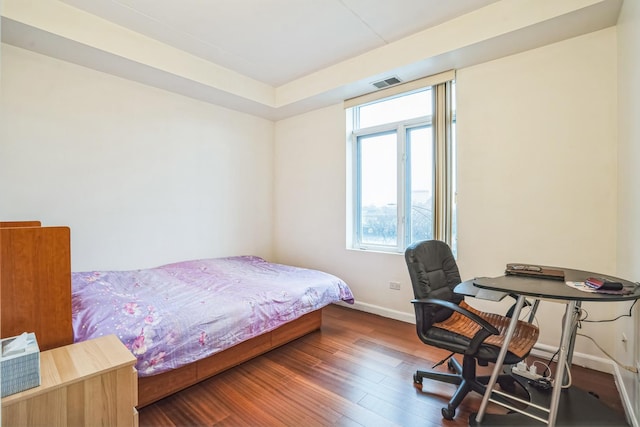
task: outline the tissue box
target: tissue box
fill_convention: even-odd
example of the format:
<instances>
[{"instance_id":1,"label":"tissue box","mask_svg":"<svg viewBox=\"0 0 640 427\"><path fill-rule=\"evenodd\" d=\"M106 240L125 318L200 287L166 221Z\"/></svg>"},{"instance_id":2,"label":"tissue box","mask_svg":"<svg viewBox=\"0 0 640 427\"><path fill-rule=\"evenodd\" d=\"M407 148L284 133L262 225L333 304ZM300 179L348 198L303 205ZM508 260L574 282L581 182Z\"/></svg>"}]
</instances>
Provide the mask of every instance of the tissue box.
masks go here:
<instances>
[{"instance_id":1,"label":"tissue box","mask_svg":"<svg viewBox=\"0 0 640 427\"><path fill-rule=\"evenodd\" d=\"M40 353L34 332L26 335L27 340L26 347L17 351L5 352L6 346L17 337L6 338L1 340L0 364L1 372L1 396L3 397L20 392L27 389L39 386L41 381L40 376Z\"/></svg>"}]
</instances>

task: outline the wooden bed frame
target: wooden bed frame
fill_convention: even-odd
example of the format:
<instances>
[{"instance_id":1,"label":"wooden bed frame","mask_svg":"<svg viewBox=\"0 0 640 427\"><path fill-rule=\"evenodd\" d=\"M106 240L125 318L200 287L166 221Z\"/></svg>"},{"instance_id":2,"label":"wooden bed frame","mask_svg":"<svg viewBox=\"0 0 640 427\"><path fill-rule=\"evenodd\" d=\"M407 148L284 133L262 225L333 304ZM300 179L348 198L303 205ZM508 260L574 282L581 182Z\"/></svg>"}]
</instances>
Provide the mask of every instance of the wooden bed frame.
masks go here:
<instances>
[{"instance_id":1,"label":"wooden bed frame","mask_svg":"<svg viewBox=\"0 0 640 427\"><path fill-rule=\"evenodd\" d=\"M20 221L16 222L0 222L0 334L2 338L14 336L26 331L35 333L41 351L73 343L73 333L71 319L71 286L70 231L69 227L42 227L40 221ZM138 381L138 408L145 406L214 375L316 330L320 329L322 321L322 309L307 314L278 328L186 366L150 377L140 377Z\"/></svg>"}]
</instances>

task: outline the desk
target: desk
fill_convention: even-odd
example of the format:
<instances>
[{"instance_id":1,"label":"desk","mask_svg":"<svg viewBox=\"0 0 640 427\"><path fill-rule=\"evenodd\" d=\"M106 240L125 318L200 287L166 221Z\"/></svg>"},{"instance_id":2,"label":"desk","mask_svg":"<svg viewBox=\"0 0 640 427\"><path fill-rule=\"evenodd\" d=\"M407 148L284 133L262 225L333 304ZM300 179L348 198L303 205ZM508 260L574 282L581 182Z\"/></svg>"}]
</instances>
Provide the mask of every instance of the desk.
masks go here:
<instances>
[{"instance_id":1,"label":"desk","mask_svg":"<svg viewBox=\"0 0 640 427\"><path fill-rule=\"evenodd\" d=\"M563 381L567 367L571 361L575 339L573 329L578 319L581 301L600 302L609 302L634 300L640 298L640 287L631 282L622 279L591 272L553 267L548 268L564 270L566 281L582 282L589 277L606 277L614 281L619 281L626 287L633 289L632 293L626 295L616 294L587 293L567 286L563 281L544 279L532 277L508 276L502 276L494 278L480 278L473 281L474 285L480 288L495 291L517 294L518 296L512 319L505 335L505 342L500 352L476 418L478 425L482 422L498 376L501 371L506 352L526 297L533 297L537 299L547 299L566 304L566 309L563 321L559 356L555 377L557 385L553 389L549 408L546 423L551 426L555 426L557 418L562 387L559 386ZM535 418L541 421L545 423L545 419Z\"/></svg>"}]
</instances>

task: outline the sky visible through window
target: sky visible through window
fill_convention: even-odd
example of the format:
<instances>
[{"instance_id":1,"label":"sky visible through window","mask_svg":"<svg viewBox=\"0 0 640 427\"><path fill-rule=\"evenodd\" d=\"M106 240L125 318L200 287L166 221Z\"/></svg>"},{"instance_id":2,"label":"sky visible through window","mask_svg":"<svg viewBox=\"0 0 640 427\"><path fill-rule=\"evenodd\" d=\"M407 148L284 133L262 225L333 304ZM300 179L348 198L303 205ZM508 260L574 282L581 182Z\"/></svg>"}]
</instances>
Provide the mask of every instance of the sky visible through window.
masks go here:
<instances>
[{"instance_id":1,"label":"sky visible through window","mask_svg":"<svg viewBox=\"0 0 640 427\"><path fill-rule=\"evenodd\" d=\"M406 95L402 95L395 98L383 100L362 106L359 109L360 129L378 125L406 120L418 117L427 116L432 114L431 88Z\"/></svg>"}]
</instances>

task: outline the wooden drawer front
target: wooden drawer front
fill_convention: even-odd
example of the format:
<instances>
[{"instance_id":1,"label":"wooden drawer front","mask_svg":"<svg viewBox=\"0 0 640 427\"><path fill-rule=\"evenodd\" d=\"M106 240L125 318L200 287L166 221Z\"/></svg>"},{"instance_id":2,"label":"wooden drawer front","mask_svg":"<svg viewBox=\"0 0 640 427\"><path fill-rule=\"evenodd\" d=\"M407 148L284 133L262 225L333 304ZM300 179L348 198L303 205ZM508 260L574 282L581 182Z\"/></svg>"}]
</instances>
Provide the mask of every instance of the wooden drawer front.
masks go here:
<instances>
[{"instance_id":1,"label":"wooden drawer front","mask_svg":"<svg viewBox=\"0 0 640 427\"><path fill-rule=\"evenodd\" d=\"M137 404L137 373L134 367L126 367L116 371L116 382L114 392L116 399L117 426L132 426L135 424L133 414L132 412Z\"/></svg>"},{"instance_id":2,"label":"wooden drawer front","mask_svg":"<svg viewBox=\"0 0 640 427\"><path fill-rule=\"evenodd\" d=\"M39 395L27 400L23 400L2 408L2 425L10 427L17 426L50 426L54 427L72 425L67 418L67 412L59 409L67 407L67 391L64 387L46 394Z\"/></svg>"},{"instance_id":3,"label":"wooden drawer front","mask_svg":"<svg viewBox=\"0 0 640 427\"><path fill-rule=\"evenodd\" d=\"M168 395L176 391L187 387L197 382L197 374L196 363L191 364L171 371L172 375L171 389L169 390L163 377L158 375L139 378L138 387L138 407L142 407L152 402ZM154 399L149 398L150 396Z\"/></svg>"},{"instance_id":4,"label":"wooden drawer front","mask_svg":"<svg viewBox=\"0 0 640 427\"><path fill-rule=\"evenodd\" d=\"M279 346L295 339L305 334L321 328L322 320L322 310L318 310L304 315L295 322L288 323L273 331L272 338L272 346Z\"/></svg>"},{"instance_id":5,"label":"wooden drawer front","mask_svg":"<svg viewBox=\"0 0 640 427\"><path fill-rule=\"evenodd\" d=\"M50 426L54 427L107 425L112 426L133 426L135 422L135 404L132 392L135 383L136 377L132 376L130 366L122 369L112 371L35 396L31 398L19 401L3 408L2 417L2 426Z\"/></svg>"}]
</instances>

